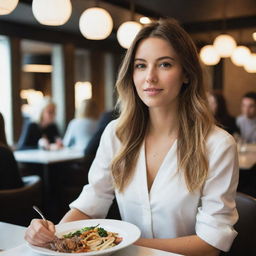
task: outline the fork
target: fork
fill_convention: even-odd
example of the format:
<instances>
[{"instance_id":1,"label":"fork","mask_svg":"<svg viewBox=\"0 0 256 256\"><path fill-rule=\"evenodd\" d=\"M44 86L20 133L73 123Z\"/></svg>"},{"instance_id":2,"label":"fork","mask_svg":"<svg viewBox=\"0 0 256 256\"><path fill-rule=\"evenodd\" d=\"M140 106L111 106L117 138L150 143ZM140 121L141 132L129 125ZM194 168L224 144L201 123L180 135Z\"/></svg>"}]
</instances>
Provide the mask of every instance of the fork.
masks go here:
<instances>
[{"instance_id":1,"label":"fork","mask_svg":"<svg viewBox=\"0 0 256 256\"><path fill-rule=\"evenodd\" d=\"M47 227L48 227L47 219L45 217L42 212L38 207L34 205L33 208L41 217L44 221Z\"/></svg>"}]
</instances>

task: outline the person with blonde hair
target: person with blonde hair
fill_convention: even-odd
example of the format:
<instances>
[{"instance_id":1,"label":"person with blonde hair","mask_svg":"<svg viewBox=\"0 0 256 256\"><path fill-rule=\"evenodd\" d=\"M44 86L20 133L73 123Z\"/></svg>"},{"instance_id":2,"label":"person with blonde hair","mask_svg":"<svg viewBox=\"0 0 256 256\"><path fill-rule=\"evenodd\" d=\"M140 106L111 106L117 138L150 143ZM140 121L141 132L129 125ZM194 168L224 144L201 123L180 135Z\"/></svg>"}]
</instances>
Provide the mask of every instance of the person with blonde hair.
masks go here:
<instances>
[{"instance_id":1,"label":"person with blonde hair","mask_svg":"<svg viewBox=\"0 0 256 256\"><path fill-rule=\"evenodd\" d=\"M136 225L140 228L142 236L135 244L185 255L209 256L218 255L220 251L228 251L237 233L233 227L238 218L235 202L235 198L238 179L238 165L236 144L232 136L220 128L215 126L212 114L209 108L202 76L202 71L195 45L187 33L174 20L160 20L144 27L138 34L127 52L120 69L116 85L118 93L119 118L109 123L104 132L95 158L89 173L89 184L85 185L79 197L70 204L71 210L66 213L61 222L66 222L90 218L104 218L114 198L116 198L122 219ZM30 244L41 245L54 239L55 226L49 220L47 227L44 221L38 219L32 221L26 232L25 238Z\"/></svg>"},{"instance_id":2,"label":"person with blonde hair","mask_svg":"<svg viewBox=\"0 0 256 256\"><path fill-rule=\"evenodd\" d=\"M31 121L27 122L24 127L18 142L17 148L18 150L31 149L41 147L45 149L50 149L53 144L55 148L59 148L63 146L60 140L60 133L58 128L55 122L56 110L56 104L52 101L50 97L45 97L34 106L33 113L31 117Z\"/></svg>"},{"instance_id":3,"label":"person with blonde hair","mask_svg":"<svg viewBox=\"0 0 256 256\"><path fill-rule=\"evenodd\" d=\"M72 147L76 149L81 150L83 151L86 147L93 134L95 133L99 114L98 113L98 109L97 105L94 100L90 99L88 100L83 100L77 110L76 118L70 121L70 122L67 128L63 141L64 146L68 147Z\"/></svg>"}]
</instances>

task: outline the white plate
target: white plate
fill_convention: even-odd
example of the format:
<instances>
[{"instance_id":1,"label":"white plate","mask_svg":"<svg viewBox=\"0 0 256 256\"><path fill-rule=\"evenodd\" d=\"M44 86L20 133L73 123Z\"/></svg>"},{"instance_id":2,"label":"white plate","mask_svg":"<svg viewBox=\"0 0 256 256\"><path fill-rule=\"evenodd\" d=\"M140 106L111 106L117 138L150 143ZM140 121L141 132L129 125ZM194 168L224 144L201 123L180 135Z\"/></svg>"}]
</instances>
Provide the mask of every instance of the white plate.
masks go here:
<instances>
[{"instance_id":1,"label":"white plate","mask_svg":"<svg viewBox=\"0 0 256 256\"><path fill-rule=\"evenodd\" d=\"M35 252L47 255L54 255L59 256L63 255L67 256L71 255L75 256L84 256L105 255L109 255L132 244L139 239L141 233L137 226L127 222L117 220L107 219L92 219L88 220L83 220L65 223L56 225L56 234L59 238L64 234L89 226L95 226L99 224L100 227L102 227L108 231L118 233L118 236L123 238L122 242L115 246L101 251L88 252L84 253L66 253L58 252L48 249L28 244L29 247Z\"/></svg>"}]
</instances>

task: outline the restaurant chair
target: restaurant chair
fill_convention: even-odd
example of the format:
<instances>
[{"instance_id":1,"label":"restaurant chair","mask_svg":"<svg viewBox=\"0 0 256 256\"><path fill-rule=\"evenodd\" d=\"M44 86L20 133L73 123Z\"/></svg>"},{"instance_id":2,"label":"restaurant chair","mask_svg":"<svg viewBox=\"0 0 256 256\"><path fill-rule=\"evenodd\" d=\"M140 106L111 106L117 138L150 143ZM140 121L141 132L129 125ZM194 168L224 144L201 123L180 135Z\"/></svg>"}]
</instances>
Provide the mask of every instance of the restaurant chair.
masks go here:
<instances>
[{"instance_id":1,"label":"restaurant chair","mask_svg":"<svg viewBox=\"0 0 256 256\"><path fill-rule=\"evenodd\" d=\"M0 190L0 221L6 222L10 223L24 226L28 226L32 218L39 217L34 211L32 207L36 205L41 208L42 204L42 182L40 177L36 175L30 175L32 176L27 176L21 177L24 183L24 187L14 189Z\"/></svg>"},{"instance_id":2,"label":"restaurant chair","mask_svg":"<svg viewBox=\"0 0 256 256\"><path fill-rule=\"evenodd\" d=\"M246 194L241 193L237 191L236 199L236 203L239 216L239 220L234 227L238 234L234 241L232 246L229 252L223 253L222 251L221 255L230 256L239 256L243 255L250 256L256 256L256 199Z\"/></svg>"}]
</instances>

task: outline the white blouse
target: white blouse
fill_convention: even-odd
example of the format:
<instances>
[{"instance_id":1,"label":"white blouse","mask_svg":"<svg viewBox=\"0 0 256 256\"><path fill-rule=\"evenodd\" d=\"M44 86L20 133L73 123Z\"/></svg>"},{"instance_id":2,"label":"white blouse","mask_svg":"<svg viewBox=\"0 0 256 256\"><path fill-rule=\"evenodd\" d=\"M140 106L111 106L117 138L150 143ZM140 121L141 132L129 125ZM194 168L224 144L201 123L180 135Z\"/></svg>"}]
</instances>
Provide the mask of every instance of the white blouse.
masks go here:
<instances>
[{"instance_id":1,"label":"white blouse","mask_svg":"<svg viewBox=\"0 0 256 256\"><path fill-rule=\"evenodd\" d=\"M207 147L209 159L209 174L202 189L193 192L189 192L186 186L182 172L177 172L177 141L173 144L161 165L149 193L148 191L144 142L141 148L133 179L123 193L119 192L114 188L110 171L110 163L120 146L120 142L115 134L116 121L112 121L107 127L103 133L98 151L89 173L89 184L84 186L83 190L78 198L70 204L70 208L76 208L85 213L93 218L105 218L114 197L116 197L122 219L138 226L142 233L142 237L149 238L172 238L196 234L202 239L213 246L224 251L228 251L237 233L233 228L238 218L234 199L238 182L238 161L236 144L232 136L216 126L207 139Z\"/></svg>"}]
</instances>

